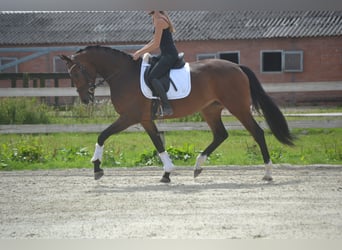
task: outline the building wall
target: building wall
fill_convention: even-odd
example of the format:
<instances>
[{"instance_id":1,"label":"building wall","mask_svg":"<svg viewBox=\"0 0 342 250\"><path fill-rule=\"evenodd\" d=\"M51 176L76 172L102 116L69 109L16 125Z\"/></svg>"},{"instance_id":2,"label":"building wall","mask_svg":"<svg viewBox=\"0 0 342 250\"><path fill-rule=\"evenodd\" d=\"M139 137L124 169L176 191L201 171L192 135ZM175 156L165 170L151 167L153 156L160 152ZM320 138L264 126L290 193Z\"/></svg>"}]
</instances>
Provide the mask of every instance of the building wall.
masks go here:
<instances>
[{"instance_id":1,"label":"building wall","mask_svg":"<svg viewBox=\"0 0 342 250\"><path fill-rule=\"evenodd\" d=\"M219 52L235 51L239 51L240 55L240 63L249 66L256 74L259 79L262 83L303 82L311 82L342 81L342 37L324 37L322 38L306 38L296 39L290 38L250 40L231 40L209 41L192 41L186 42L182 41L176 42L177 50L185 52L185 57L186 61L195 61L198 54L215 54ZM261 72L261 50L303 50L303 72L285 72L267 73ZM342 103L342 92L330 92L328 93L316 93L306 94L300 93L274 94L274 97L281 102L298 103L302 101L317 101L326 100L329 102L340 104ZM53 65L53 59L60 54L70 55L76 51L63 51L51 52L27 62L18 65L18 72L32 72L37 73L50 72L54 72ZM15 57L20 58L33 53L14 52L0 53L0 57ZM0 81L0 87L10 87L10 81ZM61 85L70 86L70 82L64 80ZM19 83L16 87L21 87ZM50 85L53 86L52 80ZM127 51L130 53L134 51Z\"/></svg>"},{"instance_id":2,"label":"building wall","mask_svg":"<svg viewBox=\"0 0 342 250\"><path fill-rule=\"evenodd\" d=\"M21 63L17 65L17 72L20 73L24 72L33 73L49 73L54 72L54 57L59 55L63 53L66 54L73 54L69 51L60 51L56 52L51 52L38 57L28 61ZM8 52L4 53L0 53L0 57L4 57L21 59L22 58L33 54L36 52ZM8 80L2 80L0 83L0 87L11 87L11 82ZM60 82L61 86L70 86L70 81L61 80ZM54 86L54 81L52 80L45 81L46 87ZM19 80L17 82L17 87L22 87L23 82ZM34 82L30 81L30 86L31 88Z\"/></svg>"},{"instance_id":3,"label":"building wall","mask_svg":"<svg viewBox=\"0 0 342 250\"><path fill-rule=\"evenodd\" d=\"M292 82L308 82L331 81L342 81L342 38L338 37L330 38L312 38L290 39L271 39L249 40L232 40L208 41L176 42L178 50L185 52L185 59L188 61L195 61L198 54L224 52L227 51L240 51L240 63L249 66L257 75L263 83ZM260 69L260 52L263 50L303 50L303 72L290 73L284 72L278 73L262 73ZM69 55L73 53L69 51L59 51L57 52L52 52L24 63L18 64L18 72L32 72L36 73L53 72L53 58L62 53ZM25 52L0 53L0 57L15 57L20 58L32 54Z\"/></svg>"},{"instance_id":4,"label":"building wall","mask_svg":"<svg viewBox=\"0 0 342 250\"><path fill-rule=\"evenodd\" d=\"M338 37L330 38L312 38L290 39L272 39L250 40L205 41L195 42L178 42L177 46L180 51L184 51L188 61L196 60L196 55L203 53L215 53L225 51L240 51L240 63L249 66L257 75L261 82L266 83L289 82L310 82L333 81L342 81L342 38ZM273 73L262 73L260 67L260 52L264 50L303 50L303 72L289 73L291 72Z\"/></svg>"}]
</instances>

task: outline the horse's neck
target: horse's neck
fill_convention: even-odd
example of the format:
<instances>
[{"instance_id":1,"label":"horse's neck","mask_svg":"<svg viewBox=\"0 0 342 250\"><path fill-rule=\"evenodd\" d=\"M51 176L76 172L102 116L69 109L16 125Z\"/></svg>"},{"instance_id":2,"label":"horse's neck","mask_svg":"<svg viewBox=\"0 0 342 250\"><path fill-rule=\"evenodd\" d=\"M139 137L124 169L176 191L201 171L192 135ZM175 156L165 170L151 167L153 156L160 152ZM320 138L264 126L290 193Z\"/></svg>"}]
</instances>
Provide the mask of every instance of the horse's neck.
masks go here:
<instances>
[{"instance_id":1,"label":"horse's neck","mask_svg":"<svg viewBox=\"0 0 342 250\"><path fill-rule=\"evenodd\" d=\"M126 73L131 74L132 72L131 68L137 68L133 66L135 66L136 62L126 54L123 52L106 48L98 47L100 48L92 48L86 49L78 55L80 61L85 63L92 64L95 68L98 74L104 77L113 73L113 71L117 71L119 73Z\"/></svg>"},{"instance_id":2,"label":"horse's neck","mask_svg":"<svg viewBox=\"0 0 342 250\"><path fill-rule=\"evenodd\" d=\"M96 71L101 77L105 78L107 77L115 71L120 70L119 68L118 70L118 65L121 65L116 61L118 61L116 58L109 54L104 52L100 53L92 52L87 55L87 60L91 62L95 67Z\"/></svg>"},{"instance_id":3,"label":"horse's neck","mask_svg":"<svg viewBox=\"0 0 342 250\"><path fill-rule=\"evenodd\" d=\"M139 68L137 64L140 64L132 60L127 56L120 52L114 53L104 51L101 53L92 52L95 54L89 54L89 60L91 60L93 64L96 68L97 73L103 77L104 79L109 78L105 81L107 81L109 85L118 84L115 80L119 78L129 79L139 72L138 68Z\"/></svg>"}]
</instances>

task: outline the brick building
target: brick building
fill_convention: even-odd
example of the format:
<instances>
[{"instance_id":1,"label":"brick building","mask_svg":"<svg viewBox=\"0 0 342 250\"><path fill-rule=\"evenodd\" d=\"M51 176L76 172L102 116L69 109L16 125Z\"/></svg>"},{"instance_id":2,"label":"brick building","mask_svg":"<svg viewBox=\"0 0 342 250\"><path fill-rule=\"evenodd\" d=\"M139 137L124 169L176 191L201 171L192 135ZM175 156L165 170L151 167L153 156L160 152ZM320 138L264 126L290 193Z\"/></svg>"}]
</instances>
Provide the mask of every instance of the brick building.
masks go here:
<instances>
[{"instance_id":1,"label":"brick building","mask_svg":"<svg viewBox=\"0 0 342 250\"><path fill-rule=\"evenodd\" d=\"M187 62L205 58L221 58L249 66L264 84L291 83L306 83L315 82L323 84L335 83L342 84L342 11L183 11L169 11L170 16L176 28L175 38L178 49L185 52ZM152 36L151 18L143 11L108 11L104 12L0 12L0 72L65 72L65 67L57 55L62 53L70 55L82 47L93 44L107 45L131 52L150 40ZM281 102L294 103L306 102L317 103L324 102L338 104L342 104L342 91L326 91L325 92L272 94ZM1 81L0 87L8 87L10 83Z\"/></svg>"}]
</instances>

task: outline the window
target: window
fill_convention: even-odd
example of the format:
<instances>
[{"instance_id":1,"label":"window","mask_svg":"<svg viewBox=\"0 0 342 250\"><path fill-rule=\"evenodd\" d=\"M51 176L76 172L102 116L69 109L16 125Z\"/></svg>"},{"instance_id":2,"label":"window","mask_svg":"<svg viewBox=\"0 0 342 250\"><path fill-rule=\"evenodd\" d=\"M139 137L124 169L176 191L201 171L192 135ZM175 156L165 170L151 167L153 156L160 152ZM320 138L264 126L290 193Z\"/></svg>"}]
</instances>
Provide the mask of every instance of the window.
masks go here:
<instances>
[{"instance_id":1,"label":"window","mask_svg":"<svg viewBox=\"0 0 342 250\"><path fill-rule=\"evenodd\" d=\"M57 56L55 56L53 60L53 69L55 73L64 73L68 72L67 66L66 65L64 61Z\"/></svg>"},{"instance_id":2,"label":"window","mask_svg":"<svg viewBox=\"0 0 342 250\"><path fill-rule=\"evenodd\" d=\"M199 54L195 57L197 57L197 60L201 60L210 59L216 58L216 54L208 53L206 54Z\"/></svg>"},{"instance_id":3,"label":"window","mask_svg":"<svg viewBox=\"0 0 342 250\"><path fill-rule=\"evenodd\" d=\"M284 54L284 72L302 72L303 70L303 51L285 51Z\"/></svg>"},{"instance_id":4,"label":"window","mask_svg":"<svg viewBox=\"0 0 342 250\"><path fill-rule=\"evenodd\" d=\"M0 66L2 66L15 61L17 60L17 58L11 57L0 57ZM6 73L16 73L18 72L18 68L17 65L16 65L9 67L2 70L1 71L1 72Z\"/></svg>"},{"instance_id":5,"label":"window","mask_svg":"<svg viewBox=\"0 0 342 250\"><path fill-rule=\"evenodd\" d=\"M237 51L233 51L231 52L220 52L218 53L218 57L221 59L227 60L237 64L241 63L240 62L240 53Z\"/></svg>"},{"instance_id":6,"label":"window","mask_svg":"<svg viewBox=\"0 0 342 250\"><path fill-rule=\"evenodd\" d=\"M267 73L284 72L302 72L303 70L303 51L261 51L261 72Z\"/></svg>"},{"instance_id":7,"label":"window","mask_svg":"<svg viewBox=\"0 0 342 250\"><path fill-rule=\"evenodd\" d=\"M264 72L281 72L282 70L282 51L262 51L261 60L262 60L261 65L261 71Z\"/></svg>"}]
</instances>

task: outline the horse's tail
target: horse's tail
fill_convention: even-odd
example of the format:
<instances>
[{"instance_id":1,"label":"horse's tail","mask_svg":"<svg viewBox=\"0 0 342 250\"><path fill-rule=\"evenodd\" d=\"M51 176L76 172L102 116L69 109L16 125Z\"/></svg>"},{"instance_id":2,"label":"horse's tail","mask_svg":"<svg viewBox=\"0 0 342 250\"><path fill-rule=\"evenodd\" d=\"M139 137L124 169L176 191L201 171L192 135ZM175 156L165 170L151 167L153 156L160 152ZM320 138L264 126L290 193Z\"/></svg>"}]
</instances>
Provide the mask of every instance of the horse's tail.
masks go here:
<instances>
[{"instance_id":1,"label":"horse's tail","mask_svg":"<svg viewBox=\"0 0 342 250\"><path fill-rule=\"evenodd\" d=\"M260 113L260 108L266 120L266 121L272 132L279 141L284 144L289 145L294 145L293 141L294 139L289 130L288 125L285 118L280 110L271 98L267 94L263 88L260 82L252 70L246 66L240 65L241 70L248 76L249 80L252 100L252 103L255 109Z\"/></svg>"}]
</instances>

